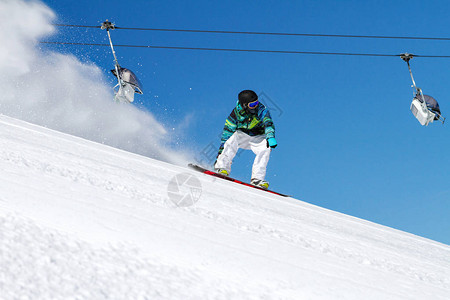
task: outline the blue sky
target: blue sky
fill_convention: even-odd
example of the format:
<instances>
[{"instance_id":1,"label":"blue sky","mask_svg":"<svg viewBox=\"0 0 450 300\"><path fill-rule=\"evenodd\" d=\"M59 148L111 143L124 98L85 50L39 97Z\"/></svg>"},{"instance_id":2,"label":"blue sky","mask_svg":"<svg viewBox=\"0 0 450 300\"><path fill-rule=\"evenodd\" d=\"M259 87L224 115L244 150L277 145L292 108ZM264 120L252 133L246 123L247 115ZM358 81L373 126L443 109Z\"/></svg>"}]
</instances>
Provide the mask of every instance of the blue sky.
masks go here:
<instances>
[{"instance_id":1,"label":"blue sky","mask_svg":"<svg viewBox=\"0 0 450 300\"><path fill-rule=\"evenodd\" d=\"M273 116L279 145L272 153L267 177L272 189L289 194L304 201L449 244L450 236L449 133L448 124L435 123L423 128L409 111L412 94L411 83L406 64L398 57L370 57L226 52L131 48L116 48L120 64L133 70L144 84L144 95L136 97L137 105L142 105L179 138L177 147L188 149L199 157L211 147L217 147L225 119L233 108L238 92L244 89L254 89L274 109ZM117 1L79 1L44 0L58 15L57 23L87 25L97 25L107 19L122 27L160 28L306 33L443 37L448 36L449 1L171 1ZM337 52L398 54L406 52L422 55L450 55L450 41L437 41L304 37L261 36L116 30L111 33L115 44ZM450 116L448 85L450 73L450 59L416 57L411 62L417 84L423 91L437 99L444 116ZM107 72L114 66L109 48L81 46L46 46L51 49L73 54L82 60L92 62ZM58 28L58 33L48 40L93 43L106 43L106 33L99 29ZM249 181L253 154L248 152L236 157L231 176Z\"/></svg>"}]
</instances>

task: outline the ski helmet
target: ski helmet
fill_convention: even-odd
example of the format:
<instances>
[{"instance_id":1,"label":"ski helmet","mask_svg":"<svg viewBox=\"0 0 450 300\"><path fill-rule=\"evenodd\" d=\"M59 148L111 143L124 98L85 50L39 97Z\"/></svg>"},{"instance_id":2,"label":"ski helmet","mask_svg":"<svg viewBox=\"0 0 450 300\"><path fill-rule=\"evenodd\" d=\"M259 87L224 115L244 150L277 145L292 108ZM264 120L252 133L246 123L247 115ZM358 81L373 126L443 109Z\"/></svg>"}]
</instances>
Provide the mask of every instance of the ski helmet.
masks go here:
<instances>
[{"instance_id":1,"label":"ski helmet","mask_svg":"<svg viewBox=\"0 0 450 300\"><path fill-rule=\"evenodd\" d=\"M254 91L250 90L244 90L240 92L238 96L239 102L242 106L244 106L249 103L252 102L256 101L258 98L257 94Z\"/></svg>"},{"instance_id":2,"label":"ski helmet","mask_svg":"<svg viewBox=\"0 0 450 300\"><path fill-rule=\"evenodd\" d=\"M254 91L250 90L244 90L239 93L238 98L240 104L242 108L251 113L255 113L256 111L257 103L256 106L252 108L248 107L248 104L254 102L258 100L258 96L257 95Z\"/></svg>"}]
</instances>

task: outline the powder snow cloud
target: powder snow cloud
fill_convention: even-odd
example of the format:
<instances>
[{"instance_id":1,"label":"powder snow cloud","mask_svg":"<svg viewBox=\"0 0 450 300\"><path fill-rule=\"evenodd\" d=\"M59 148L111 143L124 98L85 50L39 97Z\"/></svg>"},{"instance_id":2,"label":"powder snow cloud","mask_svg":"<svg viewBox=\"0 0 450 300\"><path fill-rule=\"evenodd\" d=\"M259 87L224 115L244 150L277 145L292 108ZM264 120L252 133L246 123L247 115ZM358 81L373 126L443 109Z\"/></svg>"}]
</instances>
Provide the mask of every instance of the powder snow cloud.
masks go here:
<instances>
[{"instance_id":1,"label":"powder snow cloud","mask_svg":"<svg viewBox=\"0 0 450 300\"><path fill-rule=\"evenodd\" d=\"M108 145L172 163L183 164L187 157L169 148L172 137L158 121L150 113L142 111L132 105L121 105L114 102L111 86L106 82L103 71L93 64L84 63L74 56L50 51L44 51L39 48L39 41L55 32L52 22L56 17L54 12L46 5L38 1L12 0L0 0L0 113Z\"/></svg>"}]
</instances>

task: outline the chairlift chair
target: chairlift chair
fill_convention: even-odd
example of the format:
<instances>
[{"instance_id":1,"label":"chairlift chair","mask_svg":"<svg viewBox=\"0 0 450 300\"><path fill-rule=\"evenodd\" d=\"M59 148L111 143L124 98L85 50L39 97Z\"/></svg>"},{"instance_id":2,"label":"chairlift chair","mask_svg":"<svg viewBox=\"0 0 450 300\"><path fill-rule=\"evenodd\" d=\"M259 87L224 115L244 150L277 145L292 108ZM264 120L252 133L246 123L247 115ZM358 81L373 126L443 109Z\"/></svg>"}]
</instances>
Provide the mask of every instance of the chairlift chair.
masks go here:
<instances>
[{"instance_id":1,"label":"chairlift chair","mask_svg":"<svg viewBox=\"0 0 450 300\"><path fill-rule=\"evenodd\" d=\"M412 73L409 61L415 56L408 53L404 53L399 56L407 63L409 71L412 81L413 85L412 86L415 90L415 95L410 105L410 109L413 114L422 126L427 126L435 120L439 120L443 125L446 119L441 115L439 105L436 100L432 96L424 95L421 89L417 87Z\"/></svg>"},{"instance_id":2,"label":"chairlift chair","mask_svg":"<svg viewBox=\"0 0 450 300\"><path fill-rule=\"evenodd\" d=\"M118 84L114 88L115 96L114 98L116 102L134 102L134 93L143 94L142 87L141 83L136 76L131 70L117 66L117 68L110 71L114 74L114 76L118 78Z\"/></svg>"},{"instance_id":3,"label":"chairlift chair","mask_svg":"<svg viewBox=\"0 0 450 300\"><path fill-rule=\"evenodd\" d=\"M436 113L433 112L427 107L425 99L423 99L423 95L419 94L414 97L411 104L410 109L413 114L420 123L421 125L426 126L434 121L436 117Z\"/></svg>"},{"instance_id":4,"label":"chairlift chair","mask_svg":"<svg viewBox=\"0 0 450 300\"><path fill-rule=\"evenodd\" d=\"M113 89L115 93L114 101L121 102L130 103L134 101L134 93L143 94L142 85L135 74L130 70L126 68L122 68L119 64L116 56L112 41L109 30L115 29L115 25L107 20L102 23L101 29L106 29L114 58L115 64L115 69L111 70L111 71L117 79L118 83Z\"/></svg>"}]
</instances>

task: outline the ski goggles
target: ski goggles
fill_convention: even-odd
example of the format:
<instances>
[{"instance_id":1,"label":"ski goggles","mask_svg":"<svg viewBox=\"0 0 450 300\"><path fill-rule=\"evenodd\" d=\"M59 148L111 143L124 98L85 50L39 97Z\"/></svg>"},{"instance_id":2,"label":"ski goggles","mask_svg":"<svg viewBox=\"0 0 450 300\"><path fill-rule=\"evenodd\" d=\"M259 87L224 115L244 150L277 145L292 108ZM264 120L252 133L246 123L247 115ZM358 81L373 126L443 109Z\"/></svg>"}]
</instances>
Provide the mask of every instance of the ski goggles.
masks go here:
<instances>
[{"instance_id":1,"label":"ski goggles","mask_svg":"<svg viewBox=\"0 0 450 300\"><path fill-rule=\"evenodd\" d=\"M254 101L247 104L248 108L252 109L256 108L259 104L259 101L257 100Z\"/></svg>"}]
</instances>

